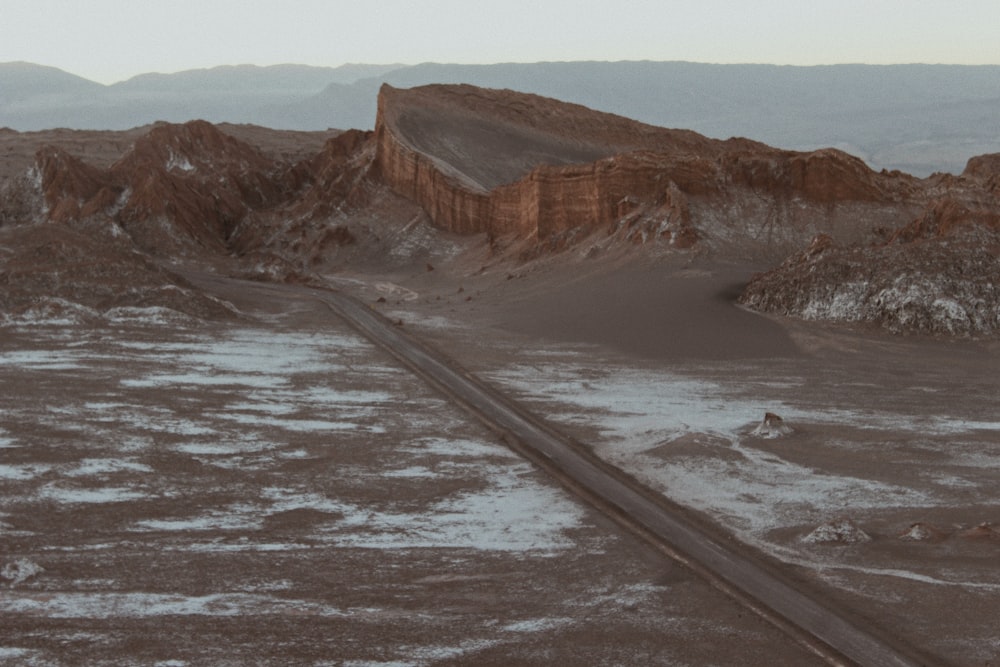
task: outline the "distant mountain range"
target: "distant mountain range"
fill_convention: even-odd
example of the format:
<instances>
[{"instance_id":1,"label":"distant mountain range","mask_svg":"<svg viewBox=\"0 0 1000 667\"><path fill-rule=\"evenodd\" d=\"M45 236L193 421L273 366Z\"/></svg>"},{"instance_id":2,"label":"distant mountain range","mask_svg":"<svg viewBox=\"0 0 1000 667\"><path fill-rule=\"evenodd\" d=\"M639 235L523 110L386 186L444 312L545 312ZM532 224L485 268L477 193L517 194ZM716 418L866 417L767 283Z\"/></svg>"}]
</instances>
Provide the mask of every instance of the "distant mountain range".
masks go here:
<instances>
[{"instance_id":1,"label":"distant mountain range","mask_svg":"<svg viewBox=\"0 0 1000 667\"><path fill-rule=\"evenodd\" d=\"M809 150L832 145L862 158L875 168L899 169L922 177L936 171L960 172L969 156L1000 151L1000 66L896 65L891 66L847 65L807 67L632 61L472 65L424 64L412 66L355 64L333 68L285 65L267 67L228 66L170 74L144 74L108 87L56 69L28 63L0 63L0 125L24 132L66 126L75 129L127 129L160 120L180 122L198 118L214 122L248 123L280 129L371 128L375 120L377 91L383 82L401 88L433 83L465 83L545 95L660 126L691 129L714 138L744 136L783 148Z\"/></svg>"}]
</instances>

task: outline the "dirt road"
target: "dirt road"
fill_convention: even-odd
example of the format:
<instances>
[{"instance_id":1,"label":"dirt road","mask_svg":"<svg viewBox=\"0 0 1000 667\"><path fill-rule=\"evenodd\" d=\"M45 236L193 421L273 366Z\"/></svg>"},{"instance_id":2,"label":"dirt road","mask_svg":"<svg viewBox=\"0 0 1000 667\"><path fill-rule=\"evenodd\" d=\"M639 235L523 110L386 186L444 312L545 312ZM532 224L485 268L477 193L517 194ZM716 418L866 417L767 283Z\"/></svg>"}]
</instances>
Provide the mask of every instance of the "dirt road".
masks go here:
<instances>
[{"instance_id":1,"label":"dirt road","mask_svg":"<svg viewBox=\"0 0 1000 667\"><path fill-rule=\"evenodd\" d=\"M923 665L924 661L896 642L867 631L798 588L777 573L743 553L738 542L723 543L702 530L632 480L587 453L585 449L552 431L519 406L453 365L365 305L342 293L315 291L315 295L331 309L434 386L443 391L507 439L509 443L582 496L636 532L648 535L673 555L790 632L837 664L845 658L862 666Z\"/></svg>"}]
</instances>

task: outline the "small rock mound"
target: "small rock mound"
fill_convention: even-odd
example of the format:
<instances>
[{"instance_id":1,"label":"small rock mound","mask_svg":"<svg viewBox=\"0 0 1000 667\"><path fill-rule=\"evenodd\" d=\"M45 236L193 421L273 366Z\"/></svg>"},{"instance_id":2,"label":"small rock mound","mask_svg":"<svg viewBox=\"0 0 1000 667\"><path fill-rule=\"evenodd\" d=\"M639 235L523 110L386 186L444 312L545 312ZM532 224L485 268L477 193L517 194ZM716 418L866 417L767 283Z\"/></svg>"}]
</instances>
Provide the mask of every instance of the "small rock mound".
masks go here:
<instances>
[{"instance_id":1,"label":"small rock mound","mask_svg":"<svg viewBox=\"0 0 1000 667\"><path fill-rule=\"evenodd\" d=\"M974 527L964 530L959 533L959 537L969 540L1000 540L1000 531L994 525L989 522L984 522Z\"/></svg>"},{"instance_id":2,"label":"small rock mound","mask_svg":"<svg viewBox=\"0 0 1000 667\"><path fill-rule=\"evenodd\" d=\"M821 525L802 538L803 542L818 544L856 544L869 542L872 538L857 526L853 520L845 517Z\"/></svg>"},{"instance_id":3,"label":"small rock mound","mask_svg":"<svg viewBox=\"0 0 1000 667\"><path fill-rule=\"evenodd\" d=\"M906 530L899 535L899 539L907 541L930 542L938 542L943 540L946 536L945 532L933 525L921 522L918 522L913 524Z\"/></svg>"},{"instance_id":4,"label":"small rock mound","mask_svg":"<svg viewBox=\"0 0 1000 667\"><path fill-rule=\"evenodd\" d=\"M753 436L762 438L771 439L783 437L791 434L794 430L778 415L771 412L766 412L761 424L751 432Z\"/></svg>"}]
</instances>

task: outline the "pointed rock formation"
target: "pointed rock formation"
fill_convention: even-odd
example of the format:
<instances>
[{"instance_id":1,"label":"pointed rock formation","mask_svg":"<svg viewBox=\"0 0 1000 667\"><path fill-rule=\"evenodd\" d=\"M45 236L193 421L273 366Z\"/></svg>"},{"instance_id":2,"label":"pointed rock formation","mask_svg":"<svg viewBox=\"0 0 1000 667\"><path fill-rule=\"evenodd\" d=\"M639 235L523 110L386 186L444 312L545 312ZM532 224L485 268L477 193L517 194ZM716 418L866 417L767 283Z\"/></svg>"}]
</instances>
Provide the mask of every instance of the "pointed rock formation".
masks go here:
<instances>
[{"instance_id":1,"label":"pointed rock formation","mask_svg":"<svg viewBox=\"0 0 1000 667\"><path fill-rule=\"evenodd\" d=\"M151 261L151 257L191 256L213 262L241 249L233 235L243 230L243 245L282 235L289 217L317 219L356 195L373 155L367 133L346 133L332 139L323 150L296 164L276 159L200 120L181 125L159 124L140 136L122 156L105 168L95 167L57 147L45 146L36 152L35 166L18 180L5 182L0 197L3 244L18 251L0 258L0 309L16 320L44 299L55 298L53 308L76 308L96 316L113 308L163 306L197 316L232 316L225 306L192 294L182 280ZM305 255L354 240L348 229L321 220L310 225L317 248L296 248L292 254Z\"/></svg>"},{"instance_id":2,"label":"pointed rock formation","mask_svg":"<svg viewBox=\"0 0 1000 667\"><path fill-rule=\"evenodd\" d=\"M947 536L946 532L933 525L922 522L918 522L913 524L899 535L899 539L906 541L923 542L927 542L934 543L943 541Z\"/></svg>"},{"instance_id":3,"label":"pointed rock formation","mask_svg":"<svg viewBox=\"0 0 1000 667\"><path fill-rule=\"evenodd\" d=\"M753 431L752 435L759 438L772 439L783 437L793 433L793 429L779 416L771 412L766 412L762 421Z\"/></svg>"},{"instance_id":4,"label":"pointed rock formation","mask_svg":"<svg viewBox=\"0 0 1000 667\"><path fill-rule=\"evenodd\" d=\"M1000 530L989 522L983 522L974 527L960 531L958 535L963 539L975 541L995 541L1000 540Z\"/></svg>"}]
</instances>

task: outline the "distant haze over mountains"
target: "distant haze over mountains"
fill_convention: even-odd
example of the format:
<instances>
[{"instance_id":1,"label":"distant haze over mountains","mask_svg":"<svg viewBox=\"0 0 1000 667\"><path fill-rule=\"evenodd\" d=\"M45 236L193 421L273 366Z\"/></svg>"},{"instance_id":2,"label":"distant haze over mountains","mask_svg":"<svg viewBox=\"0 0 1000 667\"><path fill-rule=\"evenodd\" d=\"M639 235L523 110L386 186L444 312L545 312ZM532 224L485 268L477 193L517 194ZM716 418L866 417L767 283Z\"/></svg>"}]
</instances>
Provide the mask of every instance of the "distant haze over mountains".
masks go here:
<instances>
[{"instance_id":1,"label":"distant haze over mountains","mask_svg":"<svg viewBox=\"0 0 1000 667\"><path fill-rule=\"evenodd\" d=\"M375 121L377 92L383 81L399 88L434 83L469 83L483 87L506 88L553 97L661 126L691 129L717 139L740 135L783 148L808 150L831 145L863 158L874 168L900 169L923 177L934 171L960 172L969 156L1000 151L1000 66L898 65L889 66L849 65L806 67L638 61L471 65L346 65L335 68L283 65L267 67L228 66L169 74L145 74L107 87L53 68L26 63L0 63L0 124L22 132L62 127L78 129L127 129L160 120L180 122L198 118L214 122L250 123L281 129L370 129Z\"/></svg>"}]
</instances>

